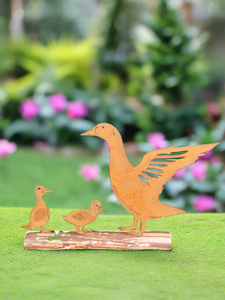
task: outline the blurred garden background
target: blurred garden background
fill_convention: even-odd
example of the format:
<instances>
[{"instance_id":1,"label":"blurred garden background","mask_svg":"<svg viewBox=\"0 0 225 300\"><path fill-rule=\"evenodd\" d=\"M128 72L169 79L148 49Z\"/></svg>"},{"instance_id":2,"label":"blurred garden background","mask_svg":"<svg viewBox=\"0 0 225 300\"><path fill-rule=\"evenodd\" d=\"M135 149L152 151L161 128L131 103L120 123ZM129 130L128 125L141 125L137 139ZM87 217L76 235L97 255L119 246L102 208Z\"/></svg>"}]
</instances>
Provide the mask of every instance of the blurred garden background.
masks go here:
<instances>
[{"instance_id":1,"label":"blurred garden background","mask_svg":"<svg viewBox=\"0 0 225 300\"><path fill-rule=\"evenodd\" d=\"M0 0L0 188L1 192L0 206L22 206L31 207L35 204L34 189L36 185L42 184L55 192L54 196L45 195L47 206L57 208L88 208L92 200L99 199L108 214L127 214L112 193L109 178L109 148L102 140L92 137L80 137L81 133L93 128L97 123L106 122L113 124L121 132L129 159L135 166L140 162L144 154L150 150L174 145L179 146L221 142L217 147L187 169L178 171L165 187L159 200L192 212L225 212L225 171L224 167L225 133L225 51L225 2L221 0L170 0L116 0L112 1L102 0L38 0Z\"/></svg>"}]
</instances>

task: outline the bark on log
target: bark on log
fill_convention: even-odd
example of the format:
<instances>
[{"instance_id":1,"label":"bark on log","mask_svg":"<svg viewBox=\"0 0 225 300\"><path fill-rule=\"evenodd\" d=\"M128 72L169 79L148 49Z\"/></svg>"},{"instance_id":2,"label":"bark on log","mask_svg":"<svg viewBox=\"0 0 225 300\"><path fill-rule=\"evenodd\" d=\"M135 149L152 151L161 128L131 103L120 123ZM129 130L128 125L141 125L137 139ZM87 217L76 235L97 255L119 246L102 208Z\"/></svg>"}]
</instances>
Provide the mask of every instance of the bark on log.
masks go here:
<instances>
[{"instance_id":1,"label":"bark on log","mask_svg":"<svg viewBox=\"0 0 225 300\"><path fill-rule=\"evenodd\" d=\"M74 231L60 231L59 233L60 237L56 238L54 236L55 232L38 232L30 231L26 233L24 240L24 248L27 250L61 250L84 249L96 249L119 250L172 250L172 243L171 236L170 232L166 231L147 231L140 235L129 235L125 232L101 231L97 231L89 232L83 235L79 234Z\"/></svg>"}]
</instances>

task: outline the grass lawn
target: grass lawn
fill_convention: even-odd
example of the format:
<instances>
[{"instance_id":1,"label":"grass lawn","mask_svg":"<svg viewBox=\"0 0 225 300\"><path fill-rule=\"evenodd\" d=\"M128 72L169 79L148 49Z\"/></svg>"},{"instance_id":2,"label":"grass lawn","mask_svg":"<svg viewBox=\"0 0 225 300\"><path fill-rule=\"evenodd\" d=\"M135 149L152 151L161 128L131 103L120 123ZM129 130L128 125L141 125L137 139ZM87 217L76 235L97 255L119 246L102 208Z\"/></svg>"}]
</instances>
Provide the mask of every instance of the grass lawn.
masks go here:
<instances>
[{"instance_id":1,"label":"grass lawn","mask_svg":"<svg viewBox=\"0 0 225 300\"><path fill-rule=\"evenodd\" d=\"M29 148L27 149L20 149L5 159L0 159L0 189L1 193L0 200L0 206L13 207L31 207L35 205L36 201L34 190L36 185L42 184L49 189L56 192L53 194L45 194L44 199L50 208L89 208L92 200L97 199L101 201L104 209L110 214L128 214L126 210L121 206L117 204L107 202L106 197L108 196L98 183L85 181L78 173L81 164L86 163L99 163L99 156L94 153L92 156L85 153L69 157L58 154L50 155L46 153L42 153Z\"/></svg>"},{"instance_id":2,"label":"grass lawn","mask_svg":"<svg viewBox=\"0 0 225 300\"><path fill-rule=\"evenodd\" d=\"M172 233L173 250L168 252L160 251L117 251L95 250L39 251L23 250L23 240L26 230L19 226L28 223L30 208L0 208L0 226L1 230L0 239L0 299L20 300L33 299L49 300L53 299L112 300L160 299L164 300L177 299L196 299L209 300L224 299L225 291L225 214L186 214L147 222L148 230L168 230ZM116 230L117 227L131 224L133 218L129 216L101 216L89 227L95 230ZM72 230L75 228L63 220L60 215L68 213L69 209L52 209L50 221L46 227L58 230Z\"/></svg>"}]
</instances>

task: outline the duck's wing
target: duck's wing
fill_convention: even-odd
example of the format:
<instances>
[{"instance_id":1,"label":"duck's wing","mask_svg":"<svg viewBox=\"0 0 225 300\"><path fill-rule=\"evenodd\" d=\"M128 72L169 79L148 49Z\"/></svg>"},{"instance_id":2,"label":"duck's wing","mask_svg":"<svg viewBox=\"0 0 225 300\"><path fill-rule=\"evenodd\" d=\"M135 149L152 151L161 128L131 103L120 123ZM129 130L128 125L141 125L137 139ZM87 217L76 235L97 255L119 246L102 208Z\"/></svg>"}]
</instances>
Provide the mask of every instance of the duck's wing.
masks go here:
<instances>
[{"instance_id":1,"label":"duck's wing","mask_svg":"<svg viewBox=\"0 0 225 300\"><path fill-rule=\"evenodd\" d=\"M141 162L135 169L138 176L147 184L153 187L153 192L155 196L159 195L162 191L164 186L172 177L178 170L187 166L194 163L199 157L204 155L210 150L214 148L218 143L211 143L213 144L198 145L194 146L180 147L175 147L175 146L163 149L154 150L146 154Z\"/></svg>"},{"instance_id":2,"label":"duck's wing","mask_svg":"<svg viewBox=\"0 0 225 300\"><path fill-rule=\"evenodd\" d=\"M42 208L41 208L36 211L35 212L33 218L35 222L39 221L39 220L43 219L46 214L46 210Z\"/></svg>"},{"instance_id":3,"label":"duck's wing","mask_svg":"<svg viewBox=\"0 0 225 300\"><path fill-rule=\"evenodd\" d=\"M74 214L71 215L71 217L77 220L85 220L90 218L90 216L87 212L83 211L75 211Z\"/></svg>"}]
</instances>

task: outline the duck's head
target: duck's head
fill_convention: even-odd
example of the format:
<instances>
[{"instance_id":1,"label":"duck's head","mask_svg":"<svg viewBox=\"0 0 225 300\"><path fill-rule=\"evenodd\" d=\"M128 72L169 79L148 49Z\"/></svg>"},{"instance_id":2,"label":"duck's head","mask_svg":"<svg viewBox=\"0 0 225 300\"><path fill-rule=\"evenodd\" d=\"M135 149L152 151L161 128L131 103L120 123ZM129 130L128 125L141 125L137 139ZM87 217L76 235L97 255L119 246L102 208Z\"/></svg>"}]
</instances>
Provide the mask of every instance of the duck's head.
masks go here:
<instances>
[{"instance_id":1,"label":"duck's head","mask_svg":"<svg viewBox=\"0 0 225 300\"><path fill-rule=\"evenodd\" d=\"M97 125L92 129L86 132L81 134L81 136L97 136L107 141L109 141L116 137L116 136L120 135L118 131L113 125L106 123L100 123Z\"/></svg>"},{"instance_id":2,"label":"duck's head","mask_svg":"<svg viewBox=\"0 0 225 300\"><path fill-rule=\"evenodd\" d=\"M102 211L103 212L107 212L102 208L101 203L99 200L94 200L93 202L92 200L91 207L92 209L96 209L97 207L97 209Z\"/></svg>"},{"instance_id":3,"label":"duck's head","mask_svg":"<svg viewBox=\"0 0 225 300\"><path fill-rule=\"evenodd\" d=\"M39 185L35 187L35 194L41 196L42 196L47 193L52 193L53 191L46 189L43 185Z\"/></svg>"}]
</instances>

